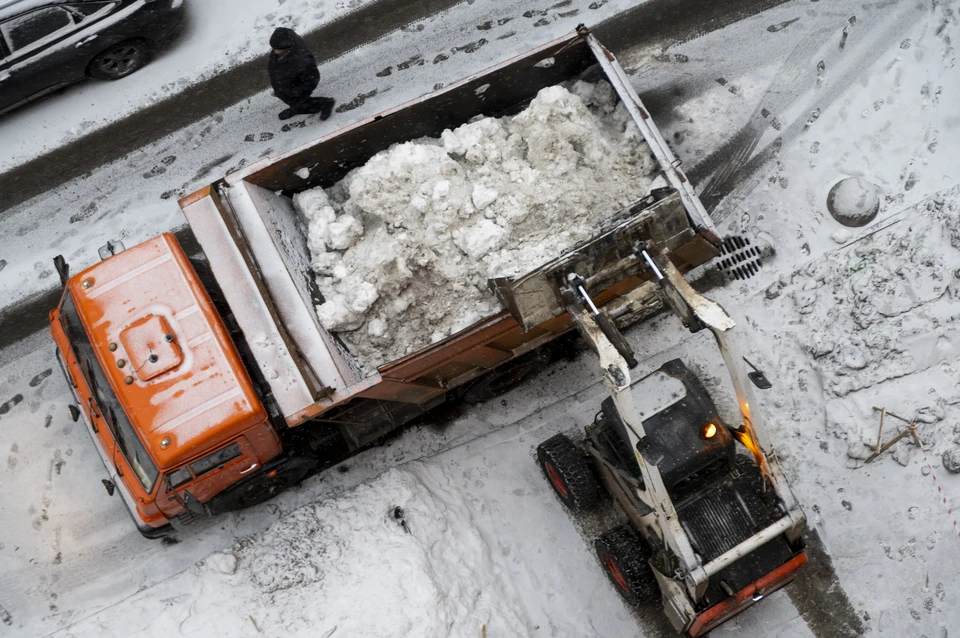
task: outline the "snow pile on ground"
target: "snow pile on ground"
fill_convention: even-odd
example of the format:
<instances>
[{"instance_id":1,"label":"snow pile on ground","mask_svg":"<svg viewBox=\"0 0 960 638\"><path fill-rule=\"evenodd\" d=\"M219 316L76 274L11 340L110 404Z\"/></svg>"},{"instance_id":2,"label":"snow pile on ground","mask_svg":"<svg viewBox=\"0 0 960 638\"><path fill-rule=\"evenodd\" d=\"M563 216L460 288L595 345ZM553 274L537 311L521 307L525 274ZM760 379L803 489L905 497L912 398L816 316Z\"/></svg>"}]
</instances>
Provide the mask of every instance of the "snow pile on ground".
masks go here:
<instances>
[{"instance_id":1,"label":"snow pile on ground","mask_svg":"<svg viewBox=\"0 0 960 638\"><path fill-rule=\"evenodd\" d=\"M150 635L221 636L258 635L311 636L369 636L405 638L409 636L480 636L484 625L489 636L533 636L536 623L528 618L516 590L497 564L500 548L490 545L475 525L474 513L463 494L453 489L442 469L417 462L388 472L344 495L300 508L267 529L199 562L162 587L181 594L163 600L164 614L137 614L140 607L155 612L156 594L138 596L114 611L71 627L70 635L125 635L149 631ZM408 522L408 533L393 514L399 505Z\"/></svg>"},{"instance_id":2,"label":"snow pile on ground","mask_svg":"<svg viewBox=\"0 0 960 638\"><path fill-rule=\"evenodd\" d=\"M340 334L364 367L371 369L441 339L499 311L499 304L487 285L488 277L518 275L554 258L577 243L588 239L605 219L648 193L656 166L654 158L609 84L576 83L570 91L560 86L544 88L526 110L513 117L479 119L443 133L440 139L424 139L397 145L377 155L329 190L317 189L296 195L293 203L309 223L309 243L318 284L327 301L317 308L323 327Z\"/></svg>"},{"instance_id":3,"label":"snow pile on ground","mask_svg":"<svg viewBox=\"0 0 960 638\"><path fill-rule=\"evenodd\" d=\"M855 461L867 458L876 446L878 417L869 413L863 418L840 399L884 383L950 364L959 353L955 344L956 320L960 315L960 298L955 281L960 272L960 215L957 190L946 196L938 196L900 215L888 228L817 259L788 278L782 278L767 289L767 298L776 298L784 288L800 318L795 337L809 356L827 402L826 432L848 443L848 455ZM939 401L917 406L915 412L904 416L917 419L922 425L920 434L931 443L947 443L955 436L950 425L942 423L949 397L941 395ZM895 453L895 458L905 463L914 450L908 440ZM894 422L888 428L888 438L904 424ZM923 404L922 392L916 398Z\"/></svg>"}]
</instances>

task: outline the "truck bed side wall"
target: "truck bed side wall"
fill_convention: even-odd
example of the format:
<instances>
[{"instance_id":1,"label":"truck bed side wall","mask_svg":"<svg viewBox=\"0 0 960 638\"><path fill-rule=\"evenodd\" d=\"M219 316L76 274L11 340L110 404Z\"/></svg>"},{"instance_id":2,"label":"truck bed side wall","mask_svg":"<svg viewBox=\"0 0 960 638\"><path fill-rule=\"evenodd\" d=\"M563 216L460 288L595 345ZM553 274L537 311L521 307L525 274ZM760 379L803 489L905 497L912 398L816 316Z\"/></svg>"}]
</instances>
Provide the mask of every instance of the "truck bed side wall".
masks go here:
<instances>
[{"instance_id":1,"label":"truck bed side wall","mask_svg":"<svg viewBox=\"0 0 960 638\"><path fill-rule=\"evenodd\" d=\"M244 180L272 191L296 192L315 187L330 188L354 168L364 165L371 157L395 144L426 137L438 137L445 129L458 127L478 115L499 116L521 110L541 89L575 78L597 62L583 38L569 36L545 45L476 75L335 132L279 157L264 160L226 178L229 184ZM295 173L305 167L311 172L305 179Z\"/></svg>"}]
</instances>

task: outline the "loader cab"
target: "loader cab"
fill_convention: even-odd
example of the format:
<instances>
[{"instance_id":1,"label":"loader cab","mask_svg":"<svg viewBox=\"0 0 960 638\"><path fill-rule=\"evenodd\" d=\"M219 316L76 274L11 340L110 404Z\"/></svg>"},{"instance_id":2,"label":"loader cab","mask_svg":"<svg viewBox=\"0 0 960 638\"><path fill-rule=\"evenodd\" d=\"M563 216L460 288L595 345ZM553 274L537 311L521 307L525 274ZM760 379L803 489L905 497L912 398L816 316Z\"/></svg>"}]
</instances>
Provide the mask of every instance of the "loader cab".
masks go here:
<instances>
[{"instance_id":1,"label":"loader cab","mask_svg":"<svg viewBox=\"0 0 960 638\"><path fill-rule=\"evenodd\" d=\"M646 436L639 451L647 461L656 464L668 489L676 487L682 489L690 479L716 468L722 471L733 467L736 453L735 442L720 418L715 406L699 381L679 358L668 362L655 372L637 381L631 388L631 394L643 423ZM629 447L626 427L617 411L612 398L607 398L602 404L596 422L596 434L610 454L642 485L642 478L636 455Z\"/></svg>"},{"instance_id":2,"label":"loader cab","mask_svg":"<svg viewBox=\"0 0 960 638\"><path fill-rule=\"evenodd\" d=\"M203 504L281 453L281 444L235 346L193 268L174 236L166 234L128 250L101 250L102 262L70 278L62 258L56 263L65 287L59 306L50 313L51 329L61 366L79 405L71 411L76 418L83 417L107 470L106 488L111 495L118 490L140 531L150 538L170 532L170 520L190 511L203 512Z\"/></svg>"}]
</instances>

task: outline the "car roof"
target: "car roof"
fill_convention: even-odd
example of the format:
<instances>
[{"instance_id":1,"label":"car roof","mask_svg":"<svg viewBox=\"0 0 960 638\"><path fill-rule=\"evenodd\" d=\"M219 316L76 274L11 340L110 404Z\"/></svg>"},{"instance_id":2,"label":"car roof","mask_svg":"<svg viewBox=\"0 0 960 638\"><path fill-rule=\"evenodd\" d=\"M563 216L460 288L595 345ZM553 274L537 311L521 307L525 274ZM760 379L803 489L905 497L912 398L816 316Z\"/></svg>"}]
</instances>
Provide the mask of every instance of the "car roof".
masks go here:
<instances>
[{"instance_id":1,"label":"car roof","mask_svg":"<svg viewBox=\"0 0 960 638\"><path fill-rule=\"evenodd\" d=\"M103 2L107 0L0 0L0 21L40 7L62 4L83 4L87 2L94 1Z\"/></svg>"},{"instance_id":2,"label":"car roof","mask_svg":"<svg viewBox=\"0 0 960 638\"><path fill-rule=\"evenodd\" d=\"M200 281L173 235L165 234L119 253L71 278L67 285L95 350L128 417L154 461L162 469L168 469L232 439L268 418L240 357Z\"/></svg>"}]
</instances>

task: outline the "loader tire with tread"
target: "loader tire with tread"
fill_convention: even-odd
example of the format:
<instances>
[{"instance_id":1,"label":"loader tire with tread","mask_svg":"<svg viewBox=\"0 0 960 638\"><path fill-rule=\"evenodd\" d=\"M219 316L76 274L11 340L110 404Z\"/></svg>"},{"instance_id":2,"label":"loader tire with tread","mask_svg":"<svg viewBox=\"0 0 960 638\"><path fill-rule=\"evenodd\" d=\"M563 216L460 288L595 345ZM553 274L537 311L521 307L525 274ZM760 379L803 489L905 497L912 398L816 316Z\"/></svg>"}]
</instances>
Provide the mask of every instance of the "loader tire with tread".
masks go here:
<instances>
[{"instance_id":1,"label":"loader tire with tread","mask_svg":"<svg viewBox=\"0 0 960 638\"><path fill-rule=\"evenodd\" d=\"M626 601L632 605L638 605L655 599L660 593L658 583L648 562L651 552L646 543L628 526L620 526L602 534L595 540L595 546L600 562L611 581Z\"/></svg>"},{"instance_id":2,"label":"loader tire with tread","mask_svg":"<svg viewBox=\"0 0 960 638\"><path fill-rule=\"evenodd\" d=\"M539 445L537 449L537 457L543 471L560 500L570 509L576 512L587 511L596 505L599 500L600 488L590 465L580 448L564 434L557 434Z\"/></svg>"}]
</instances>

